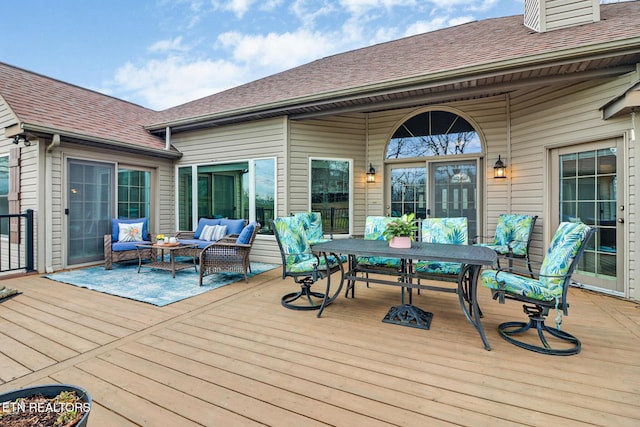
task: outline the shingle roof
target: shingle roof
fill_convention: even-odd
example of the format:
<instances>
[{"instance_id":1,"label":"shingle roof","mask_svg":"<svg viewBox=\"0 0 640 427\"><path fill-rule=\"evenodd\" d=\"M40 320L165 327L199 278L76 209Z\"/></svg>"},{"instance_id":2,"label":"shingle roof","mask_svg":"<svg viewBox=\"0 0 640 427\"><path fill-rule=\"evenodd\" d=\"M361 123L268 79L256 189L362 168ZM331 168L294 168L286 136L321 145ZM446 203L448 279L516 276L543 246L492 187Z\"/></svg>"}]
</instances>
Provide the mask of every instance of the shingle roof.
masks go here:
<instances>
[{"instance_id":1,"label":"shingle roof","mask_svg":"<svg viewBox=\"0 0 640 427\"><path fill-rule=\"evenodd\" d=\"M380 44L328 57L215 94L159 112L89 90L8 65L0 63L0 95L6 100L21 122L80 135L86 135L88 140L103 140L160 150L164 149L164 140L149 133L144 127L159 129L166 124L204 120L208 117L261 112L272 106L294 106L302 101L330 99L338 94L366 94L375 88L393 88L413 82L428 82L447 77L470 75L480 70L489 71L512 67L547 63L565 58L569 55L584 56L621 51L640 53L640 1L601 5L601 21L589 24L543 33L537 33L525 27L522 15L482 20Z\"/></svg>"},{"instance_id":2,"label":"shingle roof","mask_svg":"<svg viewBox=\"0 0 640 427\"><path fill-rule=\"evenodd\" d=\"M302 100L317 99L348 91L365 91L377 86L398 84L413 79L429 80L446 73L482 68L521 64L529 60L556 60L572 50L589 48L631 39L636 48L640 48L640 1L601 5L601 21L595 23L542 33L537 33L525 27L523 15L519 15L482 20L384 43L324 58L256 81L162 111L156 117L159 123L177 122L184 119L221 113L262 108L280 103L289 104Z\"/></svg>"},{"instance_id":3,"label":"shingle roof","mask_svg":"<svg viewBox=\"0 0 640 427\"><path fill-rule=\"evenodd\" d=\"M146 131L143 126L152 122L155 111L112 97L53 79L6 64L0 63L0 93L21 122L43 128L57 130L64 134L85 135L88 140L98 139L126 143L153 149L164 149L164 141Z\"/></svg>"}]
</instances>

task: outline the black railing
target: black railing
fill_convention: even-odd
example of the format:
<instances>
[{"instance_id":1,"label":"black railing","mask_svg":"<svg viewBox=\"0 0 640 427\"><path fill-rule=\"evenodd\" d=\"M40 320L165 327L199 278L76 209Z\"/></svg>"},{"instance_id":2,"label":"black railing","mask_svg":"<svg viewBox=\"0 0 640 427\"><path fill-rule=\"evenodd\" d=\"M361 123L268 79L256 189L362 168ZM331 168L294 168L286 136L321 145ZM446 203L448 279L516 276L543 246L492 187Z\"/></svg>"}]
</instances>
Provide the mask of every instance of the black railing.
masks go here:
<instances>
[{"instance_id":1,"label":"black railing","mask_svg":"<svg viewBox=\"0 0 640 427\"><path fill-rule=\"evenodd\" d=\"M321 213L323 225L323 231L331 236L335 234L349 234L349 208L340 208L330 207L332 208L320 209L313 209L313 211Z\"/></svg>"},{"instance_id":2,"label":"black railing","mask_svg":"<svg viewBox=\"0 0 640 427\"><path fill-rule=\"evenodd\" d=\"M25 213L19 214L4 214L0 215L0 272L23 270L30 272L35 270L34 265L34 219L33 210L29 209Z\"/></svg>"}]
</instances>

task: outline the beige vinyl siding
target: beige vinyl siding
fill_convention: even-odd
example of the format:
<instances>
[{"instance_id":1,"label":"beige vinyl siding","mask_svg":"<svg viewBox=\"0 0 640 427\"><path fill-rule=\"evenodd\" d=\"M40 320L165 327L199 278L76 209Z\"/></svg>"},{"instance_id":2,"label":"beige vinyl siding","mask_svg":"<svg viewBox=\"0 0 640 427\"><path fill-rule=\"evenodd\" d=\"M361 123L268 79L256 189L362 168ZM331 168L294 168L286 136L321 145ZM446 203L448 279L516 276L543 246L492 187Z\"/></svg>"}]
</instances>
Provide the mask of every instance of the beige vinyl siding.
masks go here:
<instances>
[{"instance_id":1,"label":"beige vinyl siding","mask_svg":"<svg viewBox=\"0 0 640 427\"><path fill-rule=\"evenodd\" d=\"M368 163L365 164L365 117L361 114L331 116L317 119L297 121L293 119L290 123L290 166L289 170L290 178L288 212L308 211L310 207L309 183L309 158L353 160L353 183L350 190L353 202L354 224L364 223L363 214L365 210L365 168L368 168ZM358 227L352 229L354 233L359 234Z\"/></svg>"},{"instance_id":2,"label":"beige vinyl siding","mask_svg":"<svg viewBox=\"0 0 640 427\"><path fill-rule=\"evenodd\" d=\"M33 209L34 213L34 250L34 264L37 269L40 252L39 253L38 236L39 224L42 219L39 215L38 195L37 191L39 170L38 166L38 153L39 141L35 139L31 138L32 145L29 147L24 147L20 143L20 213L24 213L28 209ZM18 121L10 107L6 103L0 95L0 155L8 155L10 150L16 147L13 143L12 138L6 138L5 133L5 128L17 123ZM19 252L16 245L10 251L12 255L11 266L19 266L17 257ZM24 265L25 262L24 253L20 253L20 262ZM5 250L9 243L8 239L2 243Z\"/></svg>"},{"instance_id":3,"label":"beige vinyl siding","mask_svg":"<svg viewBox=\"0 0 640 427\"><path fill-rule=\"evenodd\" d=\"M599 108L628 88L631 83L632 77L628 75L617 79L598 80L565 86L551 86L530 90L522 90L511 94L511 151L512 155L510 173L511 186L510 193L512 211L529 212L539 216L532 244L532 252L534 260L541 261L545 247L554 230L550 230L549 221L546 217L550 205L549 192L551 185L547 160L548 149L557 147L590 142L624 136L631 125L629 116L603 121ZM625 231L634 241L636 222L634 210L634 179L631 175L626 181L627 189L618 188L619 192L627 191L631 197L626 203L631 217ZM626 248L629 259L635 259L635 247L631 245ZM627 162L631 166L635 161L633 157L628 157ZM631 281L631 289L636 286ZM631 274L628 280L633 280ZM628 154L618 153L623 156Z\"/></svg>"},{"instance_id":4,"label":"beige vinyl siding","mask_svg":"<svg viewBox=\"0 0 640 427\"><path fill-rule=\"evenodd\" d=\"M525 25L539 32L549 31L592 22L596 22L600 19L599 0L525 0Z\"/></svg>"},{"instance_id":5,"label":"beige vinyl siding","mask_svg":"<svg viewBox=\"0 0 640 427\"><path fill-rule=\"evenodd\" d=\"M262 158L276 157L277 167L277 181L276 210L278 215L286 214L287 187L286 164L287 119L284 117L183 133L173 134L172 143L184 156L177 162L175 166L216 163ZM255 261L275 263L280 263L279 251L274 236L258 235L254 243L251 253L251 259ZM163 202L172 213L172 223L167 225L166 233L171 233L177 231L177 224L173 213L175 209L175 179L165 187L171 191L171 195Z\"/></svg>"}]
</instances>

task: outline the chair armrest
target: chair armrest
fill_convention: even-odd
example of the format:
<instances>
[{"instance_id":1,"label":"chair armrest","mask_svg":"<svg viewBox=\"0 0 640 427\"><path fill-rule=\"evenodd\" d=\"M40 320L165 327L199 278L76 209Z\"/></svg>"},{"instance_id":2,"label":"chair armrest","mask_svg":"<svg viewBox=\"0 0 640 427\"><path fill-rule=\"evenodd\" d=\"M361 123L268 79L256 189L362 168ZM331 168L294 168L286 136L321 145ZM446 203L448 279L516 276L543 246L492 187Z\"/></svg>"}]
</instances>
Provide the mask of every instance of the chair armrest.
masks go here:
<instances>
[{"instance_id":1,"label":"chair armrest","mask_svg":"<svg viewBox=\"0 0 640 427\"><path fill-rule=\"evenodd\" d=\"M180 232L176 232L174 236L175 237L178 239L194 239L194 236L195 232L193 231L182 231Z\"/></svg>"},{"instance_id":2,"label":"chair armrest","mask_svg":"<svg viewBox=\"0 0 640 427\"><path fill-rule=\"evenodd\" d=\"M224 243L229 242L234 243L236 242L238 237L239 237L239 234L229 234L231 235L227 235L218 240L216 243Z\"/></svg>"}]
</instances>

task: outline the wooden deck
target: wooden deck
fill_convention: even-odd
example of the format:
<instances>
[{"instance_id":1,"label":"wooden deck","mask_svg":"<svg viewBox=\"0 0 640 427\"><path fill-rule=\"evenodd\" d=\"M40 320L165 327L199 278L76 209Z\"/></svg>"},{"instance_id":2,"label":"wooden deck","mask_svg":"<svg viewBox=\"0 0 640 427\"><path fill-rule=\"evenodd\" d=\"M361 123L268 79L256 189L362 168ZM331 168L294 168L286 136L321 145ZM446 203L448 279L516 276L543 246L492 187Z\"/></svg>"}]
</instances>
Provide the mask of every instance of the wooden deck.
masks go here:
<instances>
[{"instance_id":1,"label":"wooden deck","mask_svg":"<svg viewBox=\"0 0 640 427\"><path fill-rule=\"evenodd\" d=\"M429 331L380 322L390 306L399 304L399 288L378 285L368 288L358 284L355 300L340 297L318 320L313 312L298 312L282 308L278 298L296 287L291 280L282 280L277 269L243 281L161 308L33 276L3 280L2 284L22 290L22 295L0 302L0 392L22 386L44 383L73 383L88 389L94 399L89 426L237 426L260 425L295 426L320 425L349 426L407 425L416 426L461 425L465 426L562 425L640 426L640 304L572 288L570 313L562 327L580 337L584 345L580 355L567 357L544 356L514 347L500 338L495 327L502 321L524 318L520 305L510 300L503 306L491 300L487 289L480 289L485 328L493 351L484 350L479 336L464 317L455 294L424 292L413 303L435 314Z\"/></svg>"}]
</instances>

